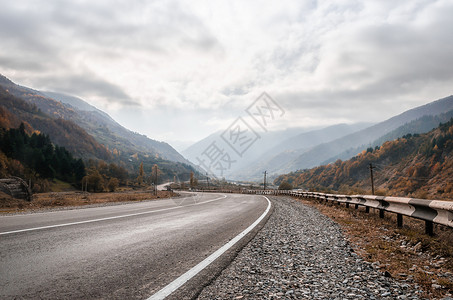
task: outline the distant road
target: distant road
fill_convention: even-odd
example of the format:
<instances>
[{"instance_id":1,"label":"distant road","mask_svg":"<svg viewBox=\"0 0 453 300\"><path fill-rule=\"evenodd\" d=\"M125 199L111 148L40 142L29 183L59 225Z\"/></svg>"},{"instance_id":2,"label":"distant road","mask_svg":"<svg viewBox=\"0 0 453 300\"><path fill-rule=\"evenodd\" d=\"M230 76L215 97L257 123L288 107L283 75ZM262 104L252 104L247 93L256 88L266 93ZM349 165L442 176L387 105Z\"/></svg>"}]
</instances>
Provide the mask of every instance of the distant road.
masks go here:
<instances>
[{"instance_id":1,"label":"distant road","mask_svg":"<svg viewBox=\"0 0 453 300\"><path fill-rule=\"evenodd\" d=\"M24 298L29 299L91 299L95 298L118 299L145 299L151 296L228 242L255 221L267 208L268 202L263 196L243 195L200 194L176 199L169 199L122 205L0 217L0 299Z\"/></svg>"},{"instance_id":2,"label":"distant road","mask_svg":"<svg viewBox=\"0 0 453 300\"><path fill-rule=\"evenodd\" d=\"M168 182L166 183L162 183L164 184L157 185L157 189L161 191L166 190L166 186L167 186L173 183L174 182Z\"/></svg>"}]
</instances>

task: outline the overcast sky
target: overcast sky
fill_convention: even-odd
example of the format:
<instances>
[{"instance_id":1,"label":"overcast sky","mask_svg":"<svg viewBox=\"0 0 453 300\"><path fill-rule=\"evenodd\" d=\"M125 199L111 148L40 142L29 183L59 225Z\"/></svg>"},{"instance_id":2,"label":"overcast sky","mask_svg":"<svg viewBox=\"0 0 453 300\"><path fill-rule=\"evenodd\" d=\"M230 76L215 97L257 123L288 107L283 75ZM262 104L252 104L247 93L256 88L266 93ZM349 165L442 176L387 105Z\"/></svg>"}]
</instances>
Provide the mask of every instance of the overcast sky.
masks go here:
<instances>
[{"instance_id":1,"label":"overcast sky","mask_svg":"<svg viewBox=\"0 0 453 300\"><path fill-rule=\"evenodd\" d=\"M411 108L453 94L453 1L381 1L288 1L284 0L256 1L148 1L142 0L114 1L0 0L0 72L15 82L37 89L61 92L81 97L91 104L107 112L124 126L158 140L175 141L194 141L231 124L265 90L286 112L283 118L273 124L273 128L335 124L341 122L380 121Z\"/></svg>"}]
</instances>

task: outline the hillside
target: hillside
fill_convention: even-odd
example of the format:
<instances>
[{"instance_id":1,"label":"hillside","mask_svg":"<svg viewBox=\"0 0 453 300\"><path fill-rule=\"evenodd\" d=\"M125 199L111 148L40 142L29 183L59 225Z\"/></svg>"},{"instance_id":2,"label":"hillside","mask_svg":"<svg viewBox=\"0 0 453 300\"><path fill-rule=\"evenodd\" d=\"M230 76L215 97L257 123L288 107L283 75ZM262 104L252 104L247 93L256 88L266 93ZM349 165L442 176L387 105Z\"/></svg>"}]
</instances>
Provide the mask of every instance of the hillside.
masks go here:
<instances>
[{"instance_id":1,"label":"hillside","mask_svg":"<svg viewBox=\"0 0 453 300\"><path fill-rule=\"evenodd\" d=\"M99 143L109 149L111 153L116 152L125 152L131 155L137 153L146 156L156 156L168 160L190 164L187 160L167 143L153 140L143 135L130 131L119 124L104 112L90 105L81 99L74 97L58 93L37 91L32 89L15 84L15 83L0 74L0 85L11 94L28 102L33 104L43 112L55 118L59 118L73 122L81 127Z\"/></svg>"},{"instance_id":2,"label":"hillside","mask_svg":"<svg viewBox=\"0 0 453 300\"><path fill-rule=\"evenodd\" d=\"M358 152L347 152L347 150L361 147L361 150L365 149L374 141L389 133L403 125L424 116L435 116L453 110L453 96L447 97L407 111L401 114L379 123L354 133L348 135L330 142L319 145L302 154L286 165L282 165L279 171L281 173L285 173L301 169L311 168L319 165L342 153L346 154L344 159L350 158Z\"/></svg>"},{"instance_id":3,"label":"hillside","mask_svg":"<svg viewBox=\"0 0 453 300\"><path fill-rule=\"evenodd\" d=\"M27 179L33 179L34 184L37 179L58 179L76 184L79 183L86 174L84 164L81 159L76 159L63 147L53 144L47 135L34 133L30 136L26 131L24 123L21 123L18 129L12 128L8 129L0 128L0 178L11 176L22 176L26 175Z\"/></svg>"},{"instance_id":4,"label":"hillside","mask_svg":"<svg viewBox=\"0 0 453 300\"><path fill-rule=\"evenodd\" d=\"M53 96L59 95L65 99L64 103L48 97L46 94L24 87L18 86L5 77L0 75L0 124L3 129L16 128L23 122L28 133L39 132L49 135L52 142L64 147L76 157L82 157L86 162L90 159L99 160L117 164L127 169L133 177L137 175L141 161L146 173L150 174L153 166L157 164L162 172L161 179L173 179L173 175L184 174L179 176L188 177L189 172L196 171L195 167L168 144L149 139L145 136L129 131L117 123L106 114L80 99L53 93Z\"/></svg>"},{"instance_id":5,"label":"hillside","mask_svg":"<svg viewBox=\"0 0 453 300\"><path fill-rule=\"evenodd\" d=\"M381 194L396 196L406 196L411 197L445 199L453 200L453 118L451 120L426 134L407 135L396 140L385 142L381 147L369 148L351 159L346 161L338 160L334 163L307 170L295 172L280 176L275 180L276 184L287 181L298 187L316 190L330 190L342 193L370 193L370 175L369 164L375 165L374 174L376 190Z\"/></svg>"},{"instance_id":6,"label":"hillside","mask_svg":"<svg viewBox=\"0 0 453 300\"><path fill-rule=\"evenodd\" d=\"M78 113L70 119L78 122L86 131L100 142L112 149L116 149L121 152L137 152L146 155L155 155L167 160L190 164L187 160L167 143L154 140L135 132L130 131L119 124L104 112L90 105L81 99L74 97L58 93L45 92L43 93L71 107Z\"/></svg>"},{"instance_id":7,"label":"hillside","mask_svg":"<svg viewBox=\"0 0 453 300\"><path fill-rule=\"evenodd\" d=\"M440 123L444 123L449 121L453 116L453 110L448 111L448 112L437 115L426 115L403 125L367 145L362 145L359 147L349 149L321 163L324 165L333 162L339 159L345 160L367 148L372 147L381 146L384 142L393 140L408 134L419 134L428 132L437 127Z\"/></svg>"},{"instance_id":8,"label":"hillside","mask_svg":"<svg viewBox=\"0 0 453 300\"><path fill-rule=\"evenodd\" d=\"M14 96L0 86L0 127L8 129L13 128L18 128L21 122L24 122L27 127L30 131L36 130L49 135L52 141L65 147L69 151L77 157L81 157L108 160L112 157L104 146L97 142L94 138L89 135L79 126L73 122L58 118L53 118L43 112L35 105L31 104L20 98Z\"/></svg>"}]
</instances>

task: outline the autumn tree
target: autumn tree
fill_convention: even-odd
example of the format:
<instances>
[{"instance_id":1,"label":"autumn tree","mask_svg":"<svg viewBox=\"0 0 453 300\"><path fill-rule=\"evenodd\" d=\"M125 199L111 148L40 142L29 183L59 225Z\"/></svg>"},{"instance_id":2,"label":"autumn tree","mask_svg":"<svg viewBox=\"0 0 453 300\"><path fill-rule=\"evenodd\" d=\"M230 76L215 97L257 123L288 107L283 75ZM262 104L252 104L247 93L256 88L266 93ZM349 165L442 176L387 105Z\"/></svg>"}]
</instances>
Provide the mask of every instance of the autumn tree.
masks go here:
<instances>
[{"instance_id":1,"label":"autumn tree","mask_svg":"<svg viewBox=\"0 0 453 300\"><path fill-rule=\"evenodd\" d=\"M153 184L157 185L159 181L159 177L160 177L162 173L157 164L154 164L152 168L152 172L151 177L152 175L152 180Z\"/></svg>"},{"instance_id":2,"label":"autumn tree","mask_svg":"<svg viewBox=\"0 0 453 300\"><path fill-rule=\"evenodd\" d=\"M104 180L102 176L99 172L99 171L95 169L91 169L90 171L89 169L89 174L83 178L83 182L87 184L88 191L96 192L100 192L104 190Z\"/></svg>"},{"instance_id":3,"label":"autumn tree","mask_svg":"<svg viewBox=\"0 0 453 300\"><path fill-rule=\"evenodd\" d=\"M115 192L115 191L119 186L119 180L116 178L111 178L108 183L108 188L110 192Z\"/></svg>"},{"instance_id":4,"label":"autumn tree","mask_svg":"<svg viewBox=\"0 0 453 300\"><path fill-rule=\"evenodd\" d=\"M139 170L139 174L137 178L137 181L139 185L142 185L143 184L143 180L145 175L143 166L143 162L141 162L140 165Z\"/></svg>"},{"instance_id":5,"label":"autumn tree","mask_svg":"<svg viewBox=\"0 0 453 300\"><path fill-rule=\"evenodd\" d=\"M279 185L278 189L281 190L292 190L293 188L293 186L289 183L286 181L281 181L283 182Z\"/></svg>"},{"instance_id":6,"label":"autumn tree","mask_svg":"<svg viewBox=\"0 0 453 300\"><path fill-rule=\"evenodd\" d=\"M191 188L195 187L194 186L194 173L192 172L190 172L190 178L189 183Z\"/></svg>"},{"instance_id":7,"label":"autumn tree","mask_svg":"<svg viewBox=\"0 0 453 300\"><path fill-rule=\"evenodd\" d=\"M118 179L120 184L126 184L126 182L128 178L128 173L126 169L124 167L116 165L117 164L111 163L109 165L109 169L108 173L110 177L113 177Z\"/></svg>"}]
</instances>

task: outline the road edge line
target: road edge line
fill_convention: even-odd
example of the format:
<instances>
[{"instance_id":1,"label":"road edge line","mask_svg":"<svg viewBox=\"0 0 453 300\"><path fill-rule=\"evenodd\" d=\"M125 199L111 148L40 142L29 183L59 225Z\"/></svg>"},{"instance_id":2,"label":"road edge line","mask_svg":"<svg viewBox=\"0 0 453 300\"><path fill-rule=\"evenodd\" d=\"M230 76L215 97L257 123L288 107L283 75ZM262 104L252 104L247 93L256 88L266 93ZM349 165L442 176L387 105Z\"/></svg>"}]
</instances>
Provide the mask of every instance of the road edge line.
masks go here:
<instances>
[{"instance_id":1,"label":"road edge line","mask_svg":"<svg viewBox=\"0 0 453 300\"><path fill-rule=\"evenodd\" d=\"M160 290L145 300L159 300L164 299L170 295L203 270L212 263L223 254L237 243L245 236L250 232L264 219L271 210L272 205L270 200L266 196L262 196L268 201L268 205L265 211L258 219L243 231L236 236L227 243L206 258L202 261L180 276Z\"/></svg>"},{"instance_id":2,"label":"road edge line","mask_svg":"<svg viewBox=\"0 0 453 300\"><path fill-rule=\"evenodd\" d=\"M221 195L224 197L221 197L202 202L182 206L178 206L161 209L156 210L137 213L123 215L96 219L82 221L51 225L38 227L35 227L4 232L0 232L0 236L5 235L24 232L55 228L90 223L123 218L134 216L142 215L171 210L177 209L182 207L186 207L198 205L220 200L226 198L226 195Z\"/></svg>"}]
</instances>

